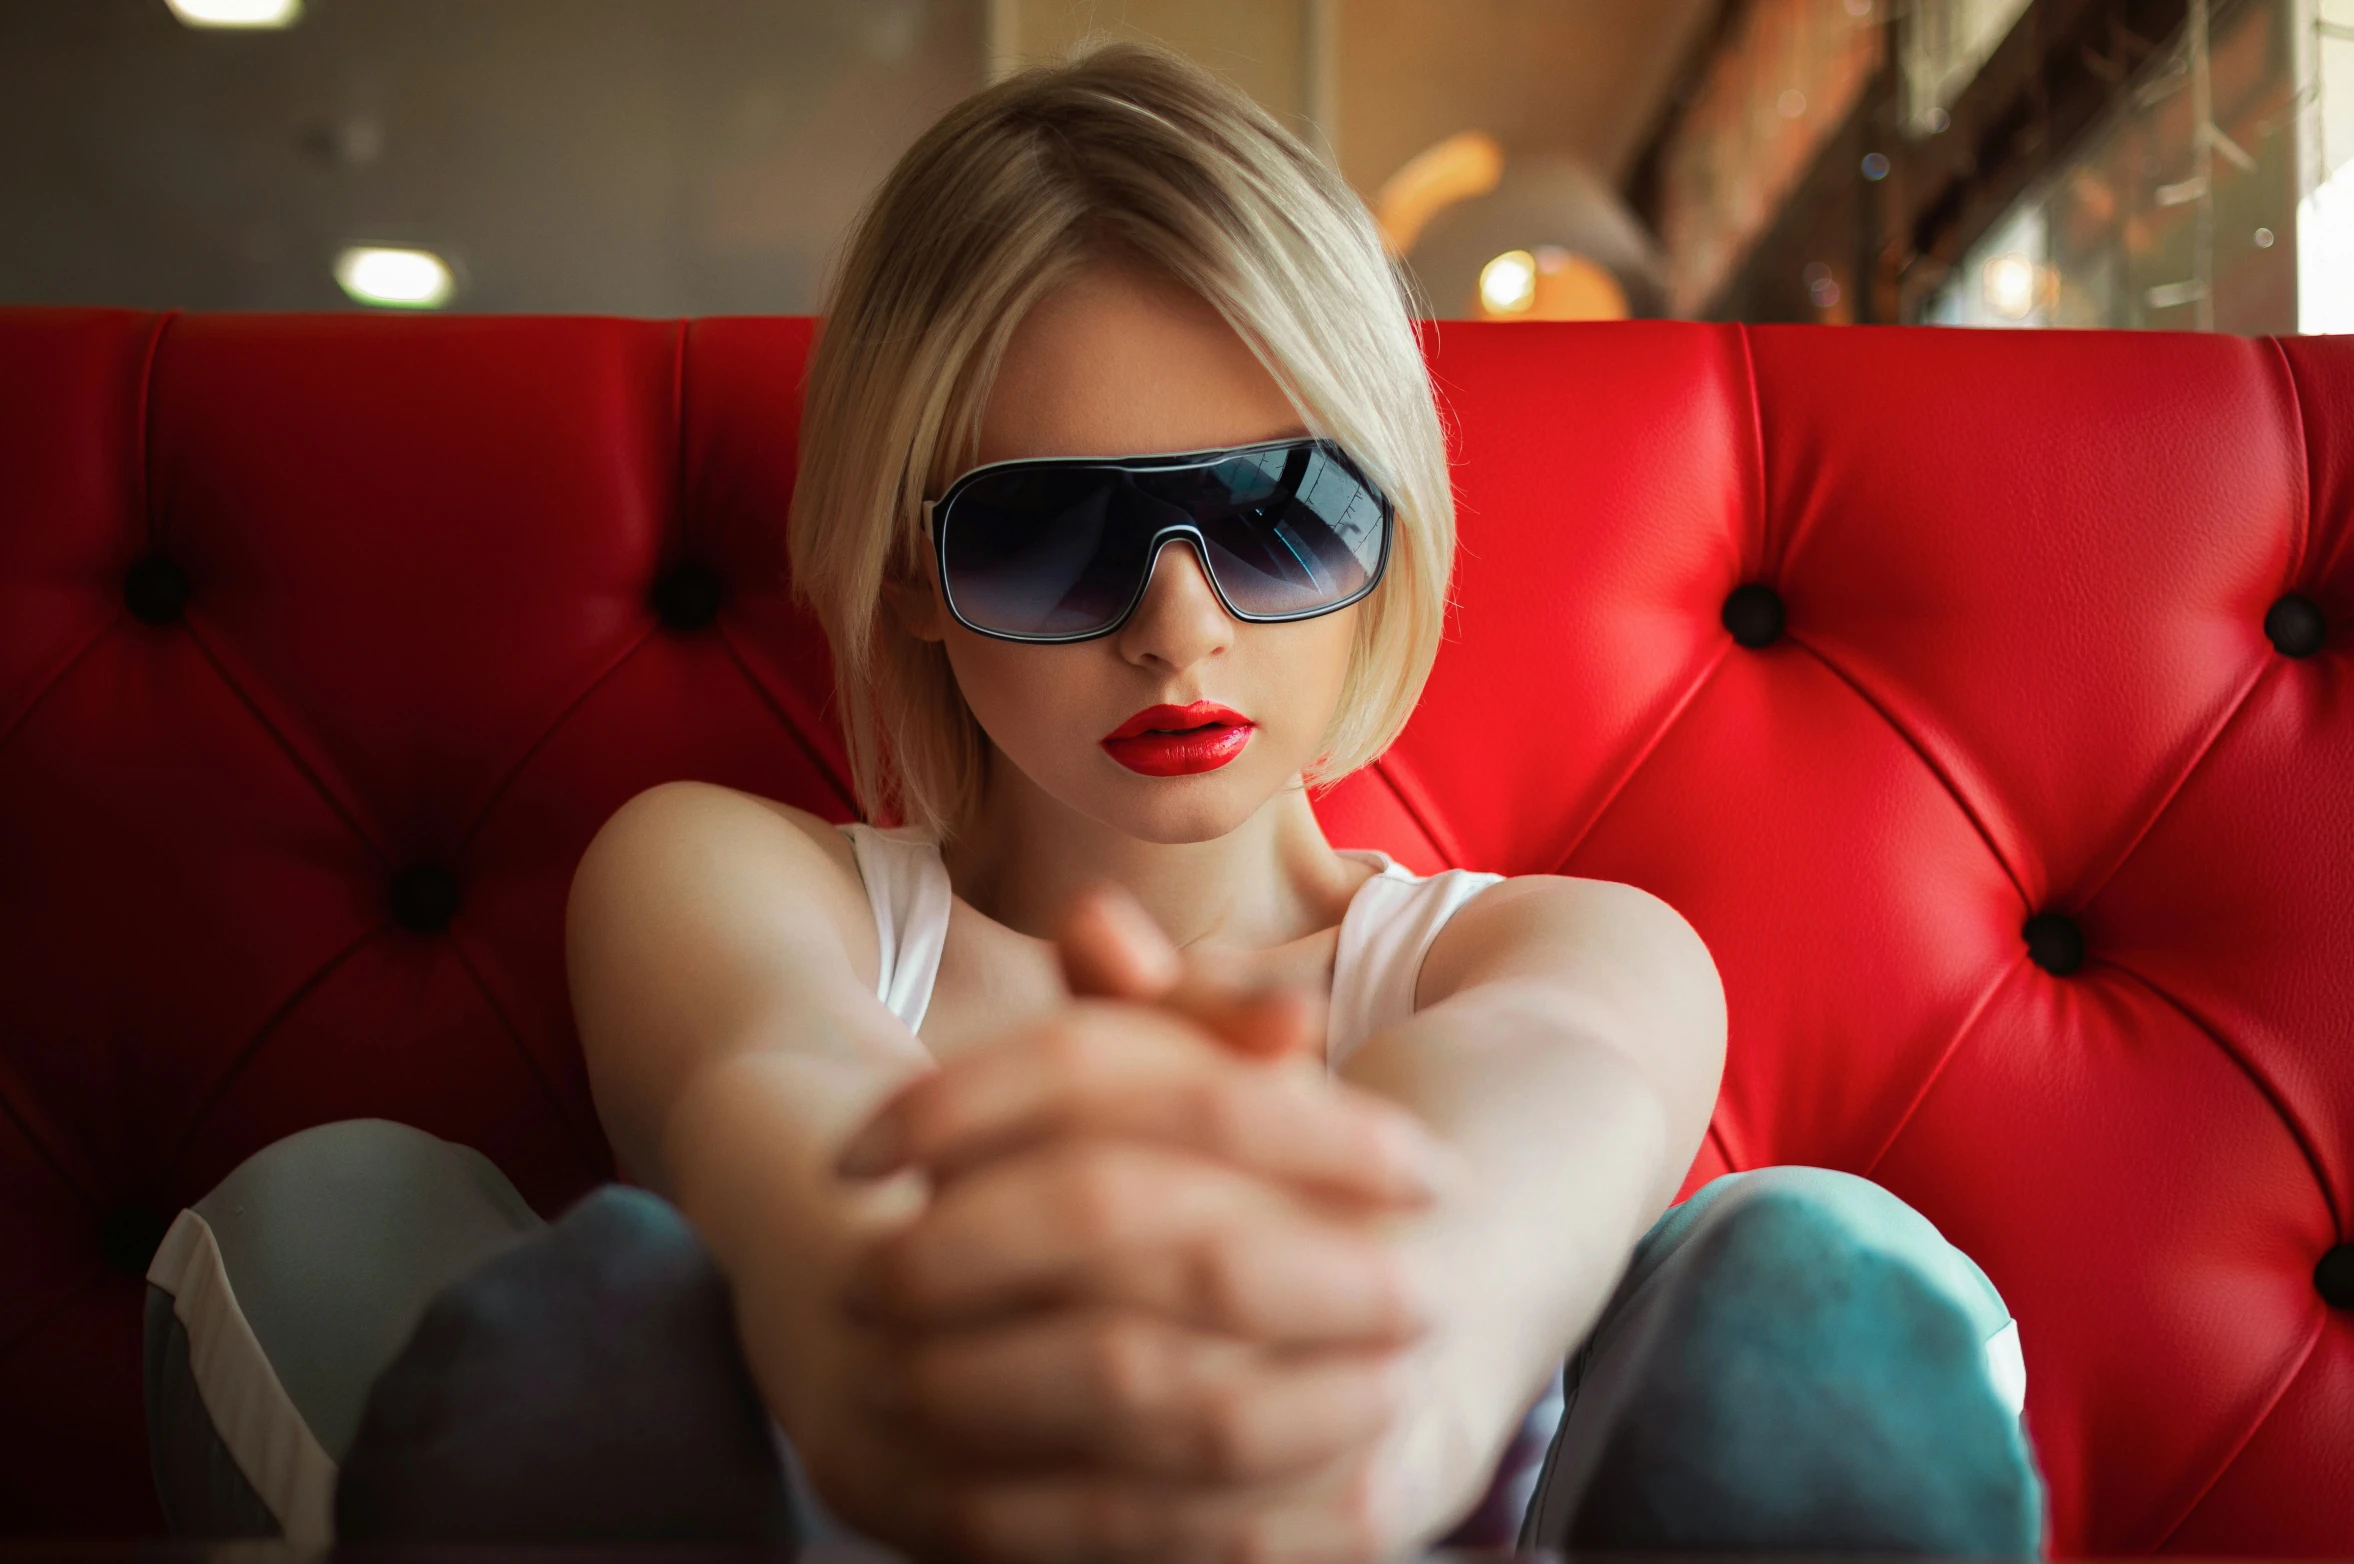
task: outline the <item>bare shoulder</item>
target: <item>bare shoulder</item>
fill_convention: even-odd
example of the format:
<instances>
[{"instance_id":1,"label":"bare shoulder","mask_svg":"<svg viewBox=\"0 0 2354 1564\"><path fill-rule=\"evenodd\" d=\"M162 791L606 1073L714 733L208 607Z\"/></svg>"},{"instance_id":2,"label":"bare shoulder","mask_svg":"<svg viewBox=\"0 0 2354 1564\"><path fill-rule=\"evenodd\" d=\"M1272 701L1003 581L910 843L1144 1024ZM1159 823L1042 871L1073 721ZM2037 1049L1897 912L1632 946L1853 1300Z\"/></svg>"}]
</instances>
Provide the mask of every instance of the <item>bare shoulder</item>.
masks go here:
<instances>
[{"instance_id":1,"label":"bare shoulder","mask_svg":"<svg viewBox=\"0 0 2354 1564\"><path fill-rule=\"evenodd\" d=\"M780 853L797 857L811 848L856 881L855 859L848 840L839 829L806 810L738 790L704 782L679 781L661 784L635 796L609 819L592 843L583 866L603 856L654 863L702 859L713 853Z\"/></svg>"},{"instance_id":2,"label":"bare shoulder","mask_svg":"<svg viewBox=\"0 0 2354 1564\"><path fill-rule=\"evenodd\" d=\"M1450 920L1430 949L1418 985L1418 1001L1425 1006L1473 984L1510 978L1539 977L1637 995L1668 992L1703 1001L1722 1015L1721 984L1705 943L1682 915L1654 894L1621 882L1550 875L1528 875L1508 879L1476 895Z\"/></svg>"},{"instance_id":3,"label":"bare shoulder","mask_svg":"<svg viewBox=\"0 0 2354 1564\"><path fill-rule=\"evenodd\" d=\"M849 844L835 828L800 810L734 790L700 783L671 783L649 790L618 810L595 837L574 876L565 924L567 972L580 1039L598 1109L623 1165L642 1178L663 1178L664 1125L685 1083L716 1062L760 1050L815 1046L846 1031L843 1026L794 1025L796 1018L858 1018L872 1000L877 938Z\"/></svg>"},{"instance_id":4,"label":"bare shoulder","mask_svg":"<svg viewBox=\"0 0 2354 1564\"><path fill-rule=\"evenodd\" d=\"M685 949L776 948L839 940L854 965L870 972L875 962L871 917L850 843L840 830L809 812L738 790L701 782L671 782L640 793L611 817L592 842L575 874L568 913L568 935L577 998L585 957L609 963L634 946L663 959Z\"/></svg>"}]
</instances>

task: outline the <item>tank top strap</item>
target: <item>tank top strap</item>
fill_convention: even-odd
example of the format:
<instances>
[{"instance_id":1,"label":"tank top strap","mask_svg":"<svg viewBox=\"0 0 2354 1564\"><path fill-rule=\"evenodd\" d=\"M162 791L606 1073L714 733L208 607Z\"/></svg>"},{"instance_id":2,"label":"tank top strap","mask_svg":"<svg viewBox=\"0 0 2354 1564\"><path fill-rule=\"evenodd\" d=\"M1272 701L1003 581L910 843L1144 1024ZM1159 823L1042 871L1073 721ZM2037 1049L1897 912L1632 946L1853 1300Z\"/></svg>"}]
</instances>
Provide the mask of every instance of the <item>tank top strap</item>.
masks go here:
<instances>
[{"instance_id":1,"label":"tank top strap","mask_svg":"<svg viewBox=\"0 0 2354 1564\"><path fill-rule=\"evenodd\" d=\"M1338 1068L1363 1042L1414 1013L1417 981L1428 949L1453 914L1476 895L1506 878L1499 874L1456 869L1426 877L1415 875L1377 851L1350 851L1343 855L1373 864L1379 871L1360 886L1348 906L1338 936L1326 1044L1327 1067Z\"/></svg>"},{"instance_id":2,"label":"tank top strap","mask_svg":"<svg viewBox=\"0 0 2354 1564\"><path fill-rule=\"evenodd\" d=\"M919 1031L929 1007L946 940L951 908L951 886L937 843L913 828L882 829L856 823L841 827L849 838L874 916L879 951L877 996L912 1032Z\"/></svg>"}]
</instances>

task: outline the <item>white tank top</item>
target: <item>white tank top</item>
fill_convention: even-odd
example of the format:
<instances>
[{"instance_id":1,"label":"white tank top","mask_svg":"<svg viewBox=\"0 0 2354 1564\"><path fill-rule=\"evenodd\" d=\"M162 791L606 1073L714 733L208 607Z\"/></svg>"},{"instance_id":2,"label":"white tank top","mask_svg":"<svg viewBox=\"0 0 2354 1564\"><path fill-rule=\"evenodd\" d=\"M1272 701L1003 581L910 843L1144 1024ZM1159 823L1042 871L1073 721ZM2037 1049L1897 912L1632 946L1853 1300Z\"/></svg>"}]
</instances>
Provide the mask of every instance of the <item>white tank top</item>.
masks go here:
<instances>
[{"instance_id":1,"label":"white tank top","mask_svg":"<svg viewBox=\"0 0 2354 1564\"><path fill-rule=\"evenodd\" d=\"M1416 876L1379 851L1344 851L1344 855L1378 870L1355 891L1339 929L1326 1043L1327 1065L1336 1068L1364 1041L1411 1015L1421 964L1437 934L1464 903L1505 877L1498 874L1453 869L1428 877ZM937 845L914 828L886 830L857 823L846 827L875 918L879 955L877 997L912 1031L919 1031L931 1001L948 927L952 891Z\"/></svg>"}]
</instances>

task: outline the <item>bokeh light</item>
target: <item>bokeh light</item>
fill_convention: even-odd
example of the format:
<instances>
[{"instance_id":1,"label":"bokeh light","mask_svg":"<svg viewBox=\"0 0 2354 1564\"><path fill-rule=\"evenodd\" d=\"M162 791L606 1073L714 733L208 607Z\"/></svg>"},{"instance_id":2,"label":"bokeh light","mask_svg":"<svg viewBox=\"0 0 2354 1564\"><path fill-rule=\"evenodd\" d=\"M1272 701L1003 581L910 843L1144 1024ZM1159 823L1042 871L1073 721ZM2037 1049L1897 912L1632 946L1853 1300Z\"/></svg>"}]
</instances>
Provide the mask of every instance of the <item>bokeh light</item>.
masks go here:
<instances>
[{"instance_id":1,"label":"bokeh light","mask_svg":"<svg viewBox=\"0 0 2354 1564\"><path fill-rule=\"evenodd\" d=\"M1535 299L1537 261L1528 250L1515 249L1498 255L1485 264L1480 273L1479 292L1482 305L1488 313L1500 315L1514 315L1526 313Z\"/></svg>"},{"instance_id":2,"label":"bokeh light","mask_svg":"<svg viewBox=\"0 0 2354 1564\"><path fill-rule=\"evenodd\" d=\"M170 10L186 26L202 28L281 28L293 25L302 15L302 0L167 0Z\"/></svg>"},{"instance_id":3,"label":"bokeh light","mask_svg":"<svg viewBox=\"0 0 2354 1564\"><path fill-rule=\"evenodd\" d=\"M428 250L391 247L354 247L344 250L335 262L334 275L344 292L357 302L377 307L433 309L448 303L456 283L450 267L441 257Z\"/></svg>"}]
</instances>

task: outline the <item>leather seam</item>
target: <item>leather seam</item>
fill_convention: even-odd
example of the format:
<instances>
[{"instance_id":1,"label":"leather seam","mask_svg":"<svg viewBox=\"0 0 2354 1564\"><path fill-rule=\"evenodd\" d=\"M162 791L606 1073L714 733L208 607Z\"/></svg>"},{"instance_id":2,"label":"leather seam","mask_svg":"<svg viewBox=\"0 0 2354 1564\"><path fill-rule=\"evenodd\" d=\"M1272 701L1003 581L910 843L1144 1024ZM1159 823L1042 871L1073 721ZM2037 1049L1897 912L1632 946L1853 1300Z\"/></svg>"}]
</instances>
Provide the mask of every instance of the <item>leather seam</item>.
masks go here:
<instances>
[{"instance_id":1,"label":"leather seam","mask_svg":"<svg viewBox=\"0 0 2354 1564\"><path fill-rule=\"evenodd\" d=\"M138 453L139 511L148 551L152 553L162 545L160 518L155 496L153 434L153 379L165 336L183 312L173 308L156 319L143 354L135 406L135 442Z\"/></svg>"},{"instance_id":2,"label":"leather seam","mask_svg":"<svg viewBox=\"0 0 2354 1564\"><path fill-rule=\"evenodd\" d=\"M2277 1116L2306 1163L2329 1214L2334 1232L2345 1233L2345 1221L2329 1173L2317 1152L2318 1141L2274 1081L2226 1039L2224 1033L2183 1000L2136 968L2112 957L2102 957L2101 962L2135 982L2186 1020L2240 1071Z\"/></svg>"},{"instance_id":3,"label":"leather seam","mask_svg":"<svg viewBox=\"0 0 2354 1564\"><path fill-rule=\"evenodd\" d=\"M1363 771L1379 783L1430 845L1435 853L1452 868L1464 867L1460 860L1459 844L1451 844L1449 838L1436 831L1417 801L1409 795L1392 774L1393 758L1386 752L1366 764Z\"/></svg>"},{"instance_id":4,"label":"leather seam","mask_svg":"<svg viewBox=\"0 0 2354 1564\"><path fill-rule=\"evenodd\" d=\"M1367 769L1375 773L1408 816L1450 868L1464 868L1466 855L1461 843L1442 822L1409 763L1403 756L1385 753L1369 763Z\"/></svg>"},{"instance_id":5,"label":"leather seam","mask_svg":"<svg viewBox=\"0 0 2354 1564\"><path fill-rule=\"evenodd\" d=\"M1781 558L1771 558L1770 511L1761 396L1757 374L1753 336L1747 323L1738 323L1734 329L1739 346L1748 405L1747 429L1750 436L1749 467L1751 490L1745 509L1750 512L1755 550L1754 567L1762 577L1779 579Z\"/></svg>"},{"instance_id":6,"label":"leather seam","mask_svg":"<svg viewBox=\"0 0 2354 1564\"><path fill-rule=\"evenodd\" d=\"M229 693L247 710L274 745L296 769L360 843L374 854L381 866L390 866L392 856L383 844L361 825L357 811L352 810L229 670L196 627L194 619L183 618L183 626L190 639Z\"/></svg>"},{"instance_id":7,"label":"leather seam","mask_svg":"<svg viewBox=\"0 0 2354 1564\"><path fill-rule=\"evenodd\" d=\"M2273 664L2274 656L2269 652L2260 657L2250 675L2240 686L2172 781L2160 794L2145 819L2087 891L2075 901L2079 909L2088 907L2109 887L2160 824L2182 792L2219 745L2223 737L2250 704Z\"/></svg>"},{"instance_id":8,"label":"leather seam","mask_svg":"<svg viewBox=\"0 0 2354 1564\"><path fill-rule=\"evenodd\" d=\"M1565 872L1571 859L1578 853L1681 720L1732 653L1734 643L1727 636L1723 640L1628 762L1623 771L1556 859L1553 873Z\"/></svg>"},{"instance_id":9,"label":"leather seam","mask_svg":"<svg viewBox=\"0 0 2354 1564\"><path fill-rule=\"evenodd\" d=\"M2310 566L2313 532L2312 517L2313 495L2318 487L2314 467L2318 457L2310 438L2309 423L2305 416L2303 391L2294 366L2277 336L2264 339L2281 374L2287 393L2287 409L2294 426L2294 442L2301 459L2298 467L2299 489L2298 502L2292 521L2295 531L2292 543L2288 587L2304 583Z\"/></svg>"},{"instance_id":10,"label":"leather seam","mask_svg":"<svg viewBox=\"0 0 2354 1564\"><path fill-rule=\"evenodd\" d=\"M33 1149L39 1160L47 1164L51 1172L71 1195L84 1202L94 1211L103 1212L106 1204L94 1189L86 1187L68 1172L65 1160L50 1145L45 1137L36 1133L31 1120L6 1089L4 1083L0 1083L0 1109Z\"/></svg>"},{"instance_id":11,"label":"leather seam","mask_svg":"<svg viewBox=\"0 0 2354 1564\"><path fill-rule=\"evenodd\" d=\"M657 632L650 625L562 704L491 787L467 827L457 837L452 856L462 859L511 787L540 752L573 715L644 648Z\"/></svg>"},{"instance_id":12,"label":"leather seam","mask_svg":"<svg viewBox=\"0 0 2354 1564\"><path fill-rule=\"evenodd\" d=\"M1858 1170L1859 1176L1870 1178L1901 1138L1978 1025L1997 994L2008 984L2027 957L2023 950L2005 963L1967 1009L1942 1051L1923 1076L1917 1088L1891 1124L1871 1158Z\"/></svg>"},{"instance_id":13,"label":"leather seam","mask_svg":"<svg viewBox=\"0 0 2354 1564\"><path fill-rule=\"evenodd\" d=\"M2245 1453L2265 1424L2269 1422L2310 1361L2327 1327L2326 1318L2315 1322L2294 1362L2282 1376L2263 1406L2194 1495L2184 1504L2174 1520L2145 1551L2153 1555L2162 1551L2190 1520Z\"/></svg>"},{"instance_id":14,"label":"leather seam","mask_svg":"<svg viewBox=\"0 0 2354 1564\"><path fill-rule=\"evenodd\" d=\"M458 962L502 1028L529 1075L539 1087L593 1177L609 1176L610 1149L600 1130L592 1136L585 1132L562 1094L500 1000L461 938L451 929L448 942Z\"/></svg>"},{"instance_id":15,"label":"leather seam","mask_svg":"<svg viewBox=\"0 0 2354 1564\"><path fill-rule=\"evenodd\" d=\"M1738 1161L1733 1155L1716 1115L1712 1113L1705 1138L1707 1142L1714 1144L1729 1173L1742 1171Z\"/></svg>"},{"instance_id":16,"label":"leather seam","mask_svg":"<svg viewBox=\"0 0 2354 1564\"><path fill-rule=\"evenodd\" d=\"M1787 631L1785 638L1809 655L1863 703L1919 761L1953 803L1989 853L2026 908L2032 909L2036 901L2027 894L2022 875L1998 845L1990 828L1956 781L1913 733L1853 675L1803 636Z\"/></svg>"},{"instance_id":17,"label":"leather seam","mask_svg":"<svg viewBox=\"0 0 2354 1564\"><path fill-rule=\"evenodd\" d=\"M4 751L29 718L88 655L117 627L129 611L118 604L114 611L103 617L96 627L41 680L19 710L0 729L0 751Z\"/></svg>"},{"instance_id":18,"label":"leather seam","mask_svg":"<svg viewBox=\"0 0 2354 1564\"><path fill-rule=\"evenodd\" d=\"M723 620L717 625L719 642L762 704L766 706L790 739L800 748L817 774L827 782L851 819L862 818L853 790L828 757L820 752L783 701L758 674L737 645Z\"/></svg>"},{"instance_id":19,"label":"leather seam","mask_svg":"<svg viewBox=\"0 0 2354 1564\"><path fill-rule=\"evenodd\" d=\"M306 975L276 1006L215 1077L190 1117L177 1145L163 1164L167 1178L178 1173L209 1119L245 1067L296 1008L349 960L356 951L383 932L383 924L371 922Z\"/></svg>"}]
</instances>

